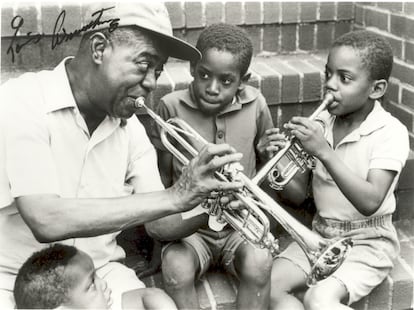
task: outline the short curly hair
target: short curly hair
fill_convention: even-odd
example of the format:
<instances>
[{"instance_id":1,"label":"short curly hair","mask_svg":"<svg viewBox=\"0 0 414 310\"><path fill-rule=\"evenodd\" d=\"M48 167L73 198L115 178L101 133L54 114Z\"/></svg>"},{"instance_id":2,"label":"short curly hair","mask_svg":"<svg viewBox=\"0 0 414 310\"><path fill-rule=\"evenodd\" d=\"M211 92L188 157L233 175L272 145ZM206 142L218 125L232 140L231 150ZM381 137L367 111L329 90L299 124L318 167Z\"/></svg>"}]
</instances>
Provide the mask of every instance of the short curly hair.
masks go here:
<instances>
[{"instance_id":1,"label":"short curly hair","mask_svg":"<svg viewBox=\"0 0 414 310\"><path fill-rule=\"evenodd\" d=\"M241 28L237 26L223 23L216 23L218 24L213 24L205 28L201 33L196 43L196 47L203 55L208 49L215 48L220 51L227 51L234 55L236 55L238 59L241 76L245 75L249 67L253 53L253 45L247 33Z\"/></svg>"},{"instance_id":2,"label":"short curly hair","mask_svg":"<svg viewBox=\"0 0 414 310\"><path fill-rule=\"evenodd\" d=\"M14 296L17 309L24 309L33 308L40 309L53 309L67 302L68 297L67 295L72 283L64 275L65 268L73 257L79 252L75 247L61 244L54 244L54 245L32 254L21 267L17 275L14 287Z\"/></svg>"},{"instance_id":3,"label":"short curly hair","mask_svg":"<svg viewBox=\"0 0 414 310\"><path fill-rule=\"evenodd\" d=\"M381 36L366 30L361 30L357 31L352 31L341 36L334 41L332 47L347 46L352 47L360 56L363 64L369 72L369 75L372 80L376 80L383 79L388 80L391 74L393 63L393 55L392 48L389 42Z\"/></svg>"}]
</instances>

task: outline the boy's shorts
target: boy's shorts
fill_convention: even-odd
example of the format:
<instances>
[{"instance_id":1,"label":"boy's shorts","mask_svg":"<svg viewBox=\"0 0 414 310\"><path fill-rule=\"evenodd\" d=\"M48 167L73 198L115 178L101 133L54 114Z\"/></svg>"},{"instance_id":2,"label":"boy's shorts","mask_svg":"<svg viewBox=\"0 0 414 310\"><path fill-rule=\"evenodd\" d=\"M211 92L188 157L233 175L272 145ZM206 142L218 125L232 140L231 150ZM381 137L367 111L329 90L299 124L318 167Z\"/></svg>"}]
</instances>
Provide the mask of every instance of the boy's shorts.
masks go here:
<instances>
[{"instance_id":1,"label":"boy's shorts","mask_svg":"<svg viewBox=\"0 0 414 310\"><path fill-rule=\"evenodd\" d=\"M397 256L399 252L399 244L397 234L392 222L392 216L390 214L359 221L345 222L322 218L316 214L312 224L313 230L325 238L333 238L341 236L348 236L353 239L354 245L343 264L331 275L343 284L349 293L348 305L357 301L367 295L386 278L393 267L393 261ZM308 260L303 251L297 243L293 242L277 257L289 260L299 267L308 275L310 271L310 265Z\"/></svg>"},{"instance_id":2,"label":"boy's shorts","mask_svg":"<svg viewBox=\"0 0 414 310\"><path fill-rule=\"evenodd\" d=\"M145 288L145 284L137 277L134 270L118 262L110 262L96 270L96 274L107 282L108 287L112 290L111 296L113 301L111 308L112 310L122 309L122 297L123 293L133 290L138 289Z\"/></svg>"},{"instance_id":3,"label":"boy's shorts","mask_svg":"<svg viewBox=\"0 0 414 310\"><path fill-rule=\"evenodd\" d=\"M195 233L183 239L169 243L163 248L162 253L172 244L181 242L191 247L199 261L200 266L198 274L196 274L196 278L198 279L208 270L210 266L221 266L229 273L237 277L237 274L234 265L234 256L236 251L242 242L246 242L239 233L230 227L226 227L221 231L217 232L209 229L200 229Z\"/></svg>"}]
</instances>

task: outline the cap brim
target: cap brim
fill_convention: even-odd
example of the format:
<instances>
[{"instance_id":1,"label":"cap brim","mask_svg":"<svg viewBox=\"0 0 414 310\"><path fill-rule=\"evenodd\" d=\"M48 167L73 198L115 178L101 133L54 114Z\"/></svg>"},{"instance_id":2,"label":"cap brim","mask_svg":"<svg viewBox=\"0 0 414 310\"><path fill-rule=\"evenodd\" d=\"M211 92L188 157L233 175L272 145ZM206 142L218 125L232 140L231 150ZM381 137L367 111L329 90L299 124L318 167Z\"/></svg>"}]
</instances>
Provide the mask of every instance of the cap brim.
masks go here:
<instances>
[{"instance_id":1,"label":"cap brim","mask_svg":"<svg viewBox=\"0 0 414 310\"><path fill-rule=\"evenodd\" d=\"M166 49L168 56L183 60L192 61L197 61L201 59L201 54L198 49L181 39L148 29L141 26L136 27L142 28L154 34L159 38L161 43Z\"/></svg>"}]
</instances>

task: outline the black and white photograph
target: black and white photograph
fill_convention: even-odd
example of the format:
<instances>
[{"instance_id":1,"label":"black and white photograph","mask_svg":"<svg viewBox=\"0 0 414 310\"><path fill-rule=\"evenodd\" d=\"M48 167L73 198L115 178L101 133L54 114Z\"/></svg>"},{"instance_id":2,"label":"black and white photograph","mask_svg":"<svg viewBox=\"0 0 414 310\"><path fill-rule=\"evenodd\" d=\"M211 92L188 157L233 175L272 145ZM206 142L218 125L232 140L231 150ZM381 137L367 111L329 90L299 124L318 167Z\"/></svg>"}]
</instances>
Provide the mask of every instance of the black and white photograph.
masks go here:
<instances>
[{"instance_id":1,"label":"black and white photograph","mask_svg":"<svg viewBox=\"0 0 414 310\"><path fill-rule=\"evenodd\" d=\"M313 310L412 310L414 306L414 1L240 1L196 1L124 0L113 2L92 0L10 0L1 2L0 115L0 309L8 309Z\"/></svg>"}]
</instances>

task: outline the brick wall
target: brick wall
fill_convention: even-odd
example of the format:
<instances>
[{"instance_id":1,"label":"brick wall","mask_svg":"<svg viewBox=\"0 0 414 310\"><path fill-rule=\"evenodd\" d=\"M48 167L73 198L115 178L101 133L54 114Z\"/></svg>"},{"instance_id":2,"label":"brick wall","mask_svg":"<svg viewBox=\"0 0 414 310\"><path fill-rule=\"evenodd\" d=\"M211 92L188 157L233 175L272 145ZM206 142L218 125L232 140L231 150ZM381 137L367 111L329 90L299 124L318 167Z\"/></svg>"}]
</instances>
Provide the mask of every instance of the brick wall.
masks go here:
<instances>
[{"instance_id":1,"label":"brick wall","mask_svg":"<svg viewBox=\"0 0 414 310\"><path fill-rule=\"evenodd\" d=\"M350 2L260 2L166 2L176 36L194 44L201 30L207 25L218 22L232 23L243 27L250 34L253 41L255 53L269 52L274 53L285 53L305 51L314 51L327 48L330 44L332 39L350 30L354 17L354 5ZM66 3L62 5L57 2L43 2L36 5L28 3L3 4L1 29L2 43L2 67L9 70L21 69L26 70L33 70L46 67L52 67L58 63L62 56L73 54L79 43L78 38L64 44L51 51L51 37L56 19L62 10L66 10L66 16L64 24L66 30L70 32L81 27L83 22L80 17L83 8L81 4L72 4ZM30 51L25 47L25 52L17 55L13 64L10 56L5 54L15 33L10 24L12 18L17 15L24 17L24 23L19 32L17 43L23 43L27 38L26 33L44 33L45 37L37 44L30 44Z\"/></svg>"},{"instance_id":2,"label":"brick wall","mask_svg":"<svg viewBox=\"0 0 414 310\"><path fill-rule=\"evenodd\" d=\"M388 96L389 101L386 108L399 118L403 122L410 132L410 141L411 149L414 149L414 44L414 2L367 2L367 3L355 3L355 22L354 27L357 29L365 28L379 34L388 39L393 48L395 62L389 87Z\"/></svg>"},{"instance_id":3,"label":"brick wall","mask_svg":"<svg viewBox=\"0 0 414 310\"><path fill-rule=\"evenodd\" d=\"M243 27L251 35L256 53L266 52L283 53L302 51L311 51L327 48L333 38L350 30L354 16L354 5L350 2L325 2L321 3L315 2L250 2L166 2L176 35L194 44L201 29L208 25L218 22L224 22L233 24Z\"/></svg>"}]
</instances>

